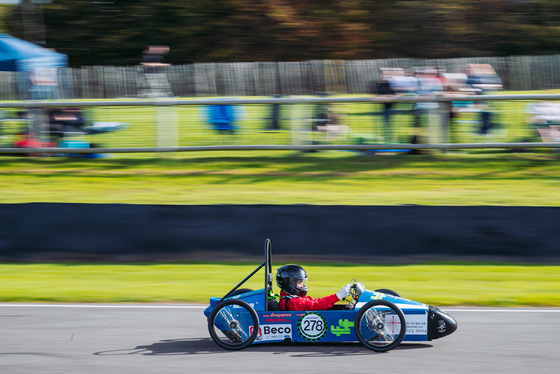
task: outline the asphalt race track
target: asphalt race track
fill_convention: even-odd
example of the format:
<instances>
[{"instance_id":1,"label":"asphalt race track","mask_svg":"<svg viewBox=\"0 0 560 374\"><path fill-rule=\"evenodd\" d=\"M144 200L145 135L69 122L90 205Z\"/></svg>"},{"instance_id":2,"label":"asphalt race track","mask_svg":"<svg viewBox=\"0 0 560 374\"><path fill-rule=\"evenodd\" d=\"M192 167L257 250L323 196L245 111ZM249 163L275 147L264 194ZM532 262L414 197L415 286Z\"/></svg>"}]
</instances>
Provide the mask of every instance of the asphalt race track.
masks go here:
<instances>
[{"instance_id":1,"label":"asphalt race track","mask_svg":"<svg viewBox=\"0 0 560 374\"><path fill-rule=\"evenodd\" d=\"M357 343L337 344L281 344L255 345L241 351L226 351L216 346L209 337L201 305L109 305L87 304L62 305L36 304L0 304L0 373L77 373L81 374L144 373L341 373L378 372L397 373L557 373L560 361L560 309L531 309L443 308L455 317L459 325L458 331L449 337L421 344L404 344L387 353L376 353L368 350Z\"/></svg>"}]
</instances>

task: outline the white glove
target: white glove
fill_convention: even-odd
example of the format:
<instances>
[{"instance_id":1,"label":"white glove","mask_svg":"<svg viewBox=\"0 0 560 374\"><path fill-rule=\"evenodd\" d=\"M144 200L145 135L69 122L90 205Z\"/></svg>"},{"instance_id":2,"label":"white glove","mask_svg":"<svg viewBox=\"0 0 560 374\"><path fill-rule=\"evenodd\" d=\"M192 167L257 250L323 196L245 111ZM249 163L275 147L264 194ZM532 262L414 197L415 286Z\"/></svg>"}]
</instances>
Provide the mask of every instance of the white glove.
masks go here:
<instances>
[{"instance_id":1,"label":"white glove","mask_svg":"<svg viewBox=\"0 0 560 374\"><path fill-rule=\"evenodd\" d=\"M347 284L341 288L336 294L340 301L341 300L349 296L350 296L351 284Z\"/></svg>"}]
</instances>

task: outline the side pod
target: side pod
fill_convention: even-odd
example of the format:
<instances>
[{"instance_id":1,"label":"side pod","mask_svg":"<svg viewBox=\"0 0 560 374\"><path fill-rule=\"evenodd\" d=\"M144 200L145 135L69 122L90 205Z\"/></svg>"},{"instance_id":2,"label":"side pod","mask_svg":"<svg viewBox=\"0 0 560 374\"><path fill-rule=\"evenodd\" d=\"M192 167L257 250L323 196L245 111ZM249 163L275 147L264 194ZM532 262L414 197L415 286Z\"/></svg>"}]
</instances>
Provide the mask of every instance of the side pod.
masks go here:
<instances>
[{"instance_id":1,"label":"side pod","mask_svg":"<svg viewBox=\"0 0 560 374\"><path fill-rule=\"evenodd\" d=\"M428 312L428 340L437 339L451 334L457 330L457 322L452 316L436 307L430 305Z\"/></svg>"}]
</instances>

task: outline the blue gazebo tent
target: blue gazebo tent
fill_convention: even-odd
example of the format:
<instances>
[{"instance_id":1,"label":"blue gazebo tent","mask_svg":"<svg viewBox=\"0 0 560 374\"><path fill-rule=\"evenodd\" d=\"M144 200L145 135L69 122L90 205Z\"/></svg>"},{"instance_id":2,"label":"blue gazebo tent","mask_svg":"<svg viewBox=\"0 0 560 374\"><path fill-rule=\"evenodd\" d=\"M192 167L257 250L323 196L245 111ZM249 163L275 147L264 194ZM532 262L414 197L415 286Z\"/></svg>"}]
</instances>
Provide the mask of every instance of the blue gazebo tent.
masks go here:
<instances>
[{"instance_id":1,"label":"blue gazebo tent","mask_svg":"<svg viewBox=\"0 0 560 374\"><path fill-rule=\"evenodd\" d=\"M42 68L55 68L66 67L68 63L67 56L63 54L41 47L37 45L14 37L6 34L0 34L0 71L33 71Z\"/></svg>"}]
</instances>

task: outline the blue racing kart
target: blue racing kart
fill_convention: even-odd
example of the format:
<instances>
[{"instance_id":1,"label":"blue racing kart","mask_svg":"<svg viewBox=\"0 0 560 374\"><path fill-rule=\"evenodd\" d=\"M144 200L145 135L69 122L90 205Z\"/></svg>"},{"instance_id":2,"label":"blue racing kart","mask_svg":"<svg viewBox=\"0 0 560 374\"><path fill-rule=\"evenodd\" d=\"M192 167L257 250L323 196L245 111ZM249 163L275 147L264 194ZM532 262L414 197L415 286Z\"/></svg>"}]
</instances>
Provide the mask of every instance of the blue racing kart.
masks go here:
<instances>
[{"instance_id":1,"label":"blue racing kart","mask_svg":"<svg viewBox=\"0 0 560 374\"><path fill-rule=\"evenodd\" d=\"M225 349L238 350L253 344L283 342L349 342L358 341L371 350L381 352L390 350L404 341L413 342L429 341L449 335L457 329L457 322L447 313L435 307L401 297L398 293L387 289L368 290L359 282L353 280L351 295L347 305L337 304L329 310L313 311L280 311L278 301L272 291L271 242L268 238L265 242L265 261L222 298L214 297L210 298L210 306L203 312L208 318L208 327L210 335L214 342ZM264 288L259 290L244 289L240 287L263 267L265 268Z\"/></svg>"}]
</instances>

